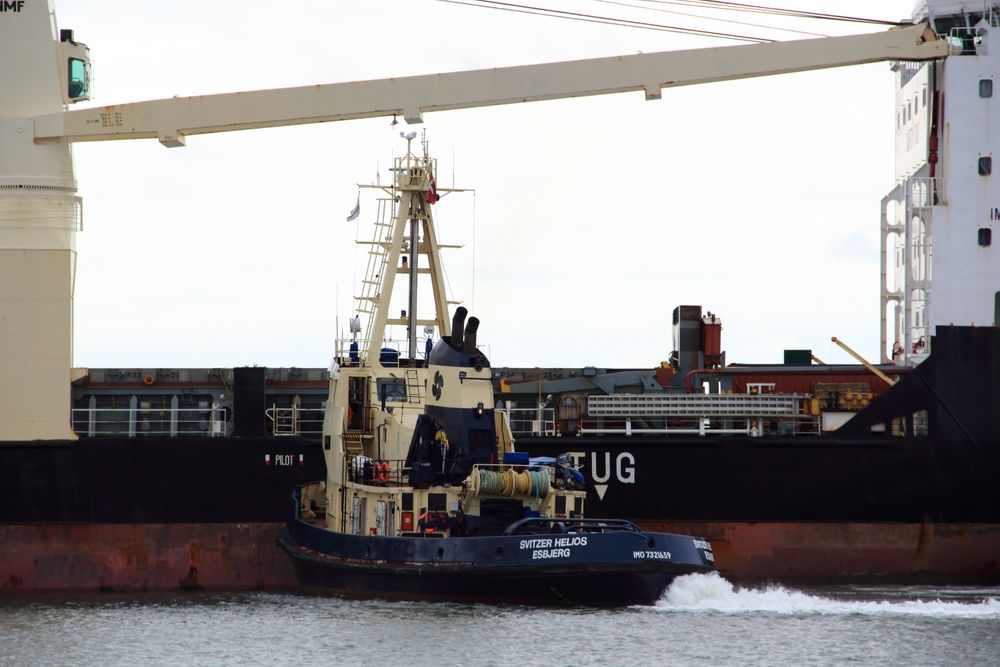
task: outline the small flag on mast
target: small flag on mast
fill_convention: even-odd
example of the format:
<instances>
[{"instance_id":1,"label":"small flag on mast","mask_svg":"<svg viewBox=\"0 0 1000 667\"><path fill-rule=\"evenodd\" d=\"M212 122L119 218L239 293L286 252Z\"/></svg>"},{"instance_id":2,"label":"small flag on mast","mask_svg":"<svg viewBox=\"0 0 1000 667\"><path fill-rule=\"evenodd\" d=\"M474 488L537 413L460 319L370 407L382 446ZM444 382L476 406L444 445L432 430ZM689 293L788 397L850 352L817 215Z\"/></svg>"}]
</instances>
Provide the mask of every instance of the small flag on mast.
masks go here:
<instances>
[{"instance_id":1,"label":"small flag on mast","mask_svg":"<svg viewBox=\"0 0 1000 667\"><path fill-rule=\"evenodd\" d=\"M429 188L426 194L426 199L429 204L434 204L440 198L437 192L436 186L436 182L434 176L432 172L428 172L429 178Z\"/></svg>"},{"instance_id":2,"label":"small flag on mast","mask_svg":"<svg viewBox=\"0 0 1000 667\"><path fill-rule=\"evenodd\" d=\"M353 221L359 217L360 211L360 193L359 191L357 202L355 206L352 210L349 215L346 219L347 223Z\"/></svg>"}]
</instances>

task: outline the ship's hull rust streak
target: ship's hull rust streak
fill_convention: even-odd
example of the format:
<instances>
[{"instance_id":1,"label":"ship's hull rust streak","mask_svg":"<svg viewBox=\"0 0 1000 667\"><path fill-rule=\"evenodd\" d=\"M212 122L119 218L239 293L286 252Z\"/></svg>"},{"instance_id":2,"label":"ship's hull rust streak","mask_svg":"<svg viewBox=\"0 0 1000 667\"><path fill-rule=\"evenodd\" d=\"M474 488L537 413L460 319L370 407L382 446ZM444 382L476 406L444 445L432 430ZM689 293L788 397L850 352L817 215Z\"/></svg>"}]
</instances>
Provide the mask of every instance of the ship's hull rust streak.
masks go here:
<instances>
[{"instance_id":1,"label":"ship's hull rust streak","mask_svg":"<svg viewBox=\"0 0 1000 667\"><path fill-rule=\"evenodd\" d=\"M152 591L288 589L298 586L293 569L286 556L275 545L275 540L284 530L284 523L262 523L210 524L65 524L0 525L0 543L6 545L0 568L0 594L51 592L137 592Z\"/></svg>"}]
</instances>

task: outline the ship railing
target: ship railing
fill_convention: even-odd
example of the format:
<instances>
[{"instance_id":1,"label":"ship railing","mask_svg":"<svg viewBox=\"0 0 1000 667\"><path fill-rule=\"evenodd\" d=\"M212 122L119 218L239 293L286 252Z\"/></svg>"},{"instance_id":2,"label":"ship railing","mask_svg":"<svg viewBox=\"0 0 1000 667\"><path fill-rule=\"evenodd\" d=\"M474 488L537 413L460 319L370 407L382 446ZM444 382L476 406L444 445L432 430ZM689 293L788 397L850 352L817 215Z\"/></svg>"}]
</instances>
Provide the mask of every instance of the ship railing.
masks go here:
<instances>
[{"instance_id":1,"label":"ship railing","mask_svg":"<svg viewBox=\"0 0 1000 667\"><path fill-rule=\"evenodd\" d=\"M578 434L582 436L595 435L623 435L627 437L649 435L667 436L692 435L703 437L723 435L742 435L750 437L816 435L820 434L820 421L818 417L802 414L777 417L738 417L732 418L700 417L660 419L646 417L602 418L581 418Z\"/></svg>"},{"instance_id":2,"label":"ship railing","mask_svg":"<svg viewBox=\"0 0 1000 667\"><path fill-rule=\"evenodd\" d=\"M629 532L644 535L643 531L635 524L628 520L618 519L570 517L526 517L515 522L508 526L503 533L504 536L523 534L554 533L572 533L589 532L594 533L617 532Z\"/></svg>"},{"instance_id":3,"label":"ship railing","mask_svg":"<svg viewBox=\"0 0 1000 667\"><path fill-rule=\"evenodd\" d=\"M702 394L647 393L637 394L588 395L586 415L590 417L635 418L645 417L686 419L691 418L717 418L721 419L794 417L803 413L803 404L811 395L794 393L720 394Z\"/></svg>"},{"instance_id":4,"label":"ship railing","mask_svg":"<svg viewBox=\"0 0 1000 667\"><path fill-rule=\"evenodd\" d=\"M359 338L354 341L346 340L337 340L335 346L335 360L340 367L357 367L384 366L383 360L394 357L397 363L388 365L398 365L398 361L403 357L399 343L395 341L380 341L379 347L383 350L379 358L374 360L374 364L369 362L366 355L371 341L367 339Z\"/></svg>"},{"instance_id":5,"label":"ship railing","mask_svg":"<svg viewBox=\"0 0 1000 667\"><path fill-rule=\"evenodd\" d=\"M359 338L357 341L343 340L336 341L335 360L340 367L392 367L399 366L406 358L403 352L404 343L396 340L381 340L379 346L380 352L379 357L369 364L366 353L371 341ZM417 337L416 357L422 364L426 363L425 355L426 349L426 337ZM356 341L356 347L351 347Z\"/></svg>"},{"instance_id":6,"label":"ship railing","mask_svg":"<svg viewBox=\"0 0 1000 667\"><path fill-rule=\"evenodd\" d=\"M557 432L557 426L554 408L506 408L502 411L507 413L511 433L514 437L541 436L554 436Z\"/></svg>"},{"instance_id":7,"label":"ship railing","mask_svg":"<svg viewBox=\"0 0 1000 667\"><path fill-rule=\"evenodd\" d=\"M410 467L406 466L406 460L377 459L366 456L354 456L347 461L347 477L349 481L360 484L389 487L408 485Z\"/></svg>"},{"instance_id":8,"label":"ship railing","mask_svg":"<svg viewBox=\"0 0 1000 667\"><path fill-rule=\"evenodd\" d=\"M358 338L356 342L358 346L352 350L352 341L338 339L335 343L335 354L334 358L338 366L342 368L359 367L363 368L374 367L406 367L409 361L404 351L407 345L406 341L390 339L380 341L380 355L372 364L366 359L366 353L370 340ZM415 355L419 367L425 366L427 362L427 337L418 336ZM481 343L476 346L488 359L491 355L491 349L489 344ZM431 338L432 346L439 339Z\"/></svg>"},{"instance_id":9,"label":"ship railing","mask_svg":"<svg viewBox=\"0 0 1000 667\"><path fill-rule=\"evenodd\" d=\"M302 408L295 405L287 407L281 407L273 406L264 412L271 426L271 433L275 436L320 436L322 432L325 412L325 408Z\"/></svg>"},{"instance_id":10,"label":"ship railing","mask_svg":"<svg viewBox=\"0 0 1000 667\"><path fill-rule=\"evenodd\" d=\"M951 28L946 38L950 51L950 55L954 56L959 55L974 55L983 56L987 55L987 51L986 40L984 39L985 31L979 29L974 26L957 26Z\"/></svg>"},{"instance_id":11,"label":"ship railing","mask_svg":"<svg viewBox=\"0 0 1000 667\"><path fill-rule=\"evenodd\" d=\"M230 428L226 408L189 408L145 409L137 407L118 408L72 408L72 421L74 430L79 437L121 436L132 437L173 437L184 436L207 437L223 437L229 434Z\"/></svg>"},{"instance_id":12,"label":"ship railing","mask_svg":"<svg viewBox=\"0 0 1000 667\"><path fill-rule=\"evenodd\" d=\"M928 208L945 205L945 191L942 177L913 177L907 180L907 203L911 209Z\"/></svg>"}]
</instances>

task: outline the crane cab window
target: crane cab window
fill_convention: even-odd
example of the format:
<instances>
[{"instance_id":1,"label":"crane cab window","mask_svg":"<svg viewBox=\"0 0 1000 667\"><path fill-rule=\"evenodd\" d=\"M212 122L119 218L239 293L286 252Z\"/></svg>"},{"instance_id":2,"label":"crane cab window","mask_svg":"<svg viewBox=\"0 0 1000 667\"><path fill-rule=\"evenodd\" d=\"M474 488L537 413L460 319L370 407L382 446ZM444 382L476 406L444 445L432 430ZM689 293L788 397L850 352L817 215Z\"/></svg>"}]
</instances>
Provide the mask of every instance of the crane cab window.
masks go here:
<instances>
[{"instance_id":1,"label":"crane cab window","mask_svg":"<svg viewBox=\"0 0 1000 667\"><path fill-rule=\"evenodd\" d=\"M68 58L68 85L67 94L70 99L79 99L87 96L88 92L88 78L86 64L84 60L77 58Z\"/></svg>"}]
</instances>

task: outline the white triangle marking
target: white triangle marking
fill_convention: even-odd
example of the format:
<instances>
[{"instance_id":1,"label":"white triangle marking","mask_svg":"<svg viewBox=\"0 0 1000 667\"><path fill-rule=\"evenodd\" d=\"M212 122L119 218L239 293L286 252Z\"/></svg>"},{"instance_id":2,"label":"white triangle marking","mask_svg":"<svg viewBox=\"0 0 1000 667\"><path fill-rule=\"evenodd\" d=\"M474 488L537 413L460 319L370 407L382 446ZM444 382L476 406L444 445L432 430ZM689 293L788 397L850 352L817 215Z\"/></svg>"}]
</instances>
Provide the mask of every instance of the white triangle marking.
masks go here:
<instances>
[{"instance_id":1,"label":"white triangle marking","mask_svg":"<svg viewBox=\"0 0 1000 667\"><path fill-rule=\"evenodd\" d=\"M608 486L607 484L595 484L594 487L597 493L600 500L603 500L605 494L607 490Z\"/></svg>"}]
</instances>

